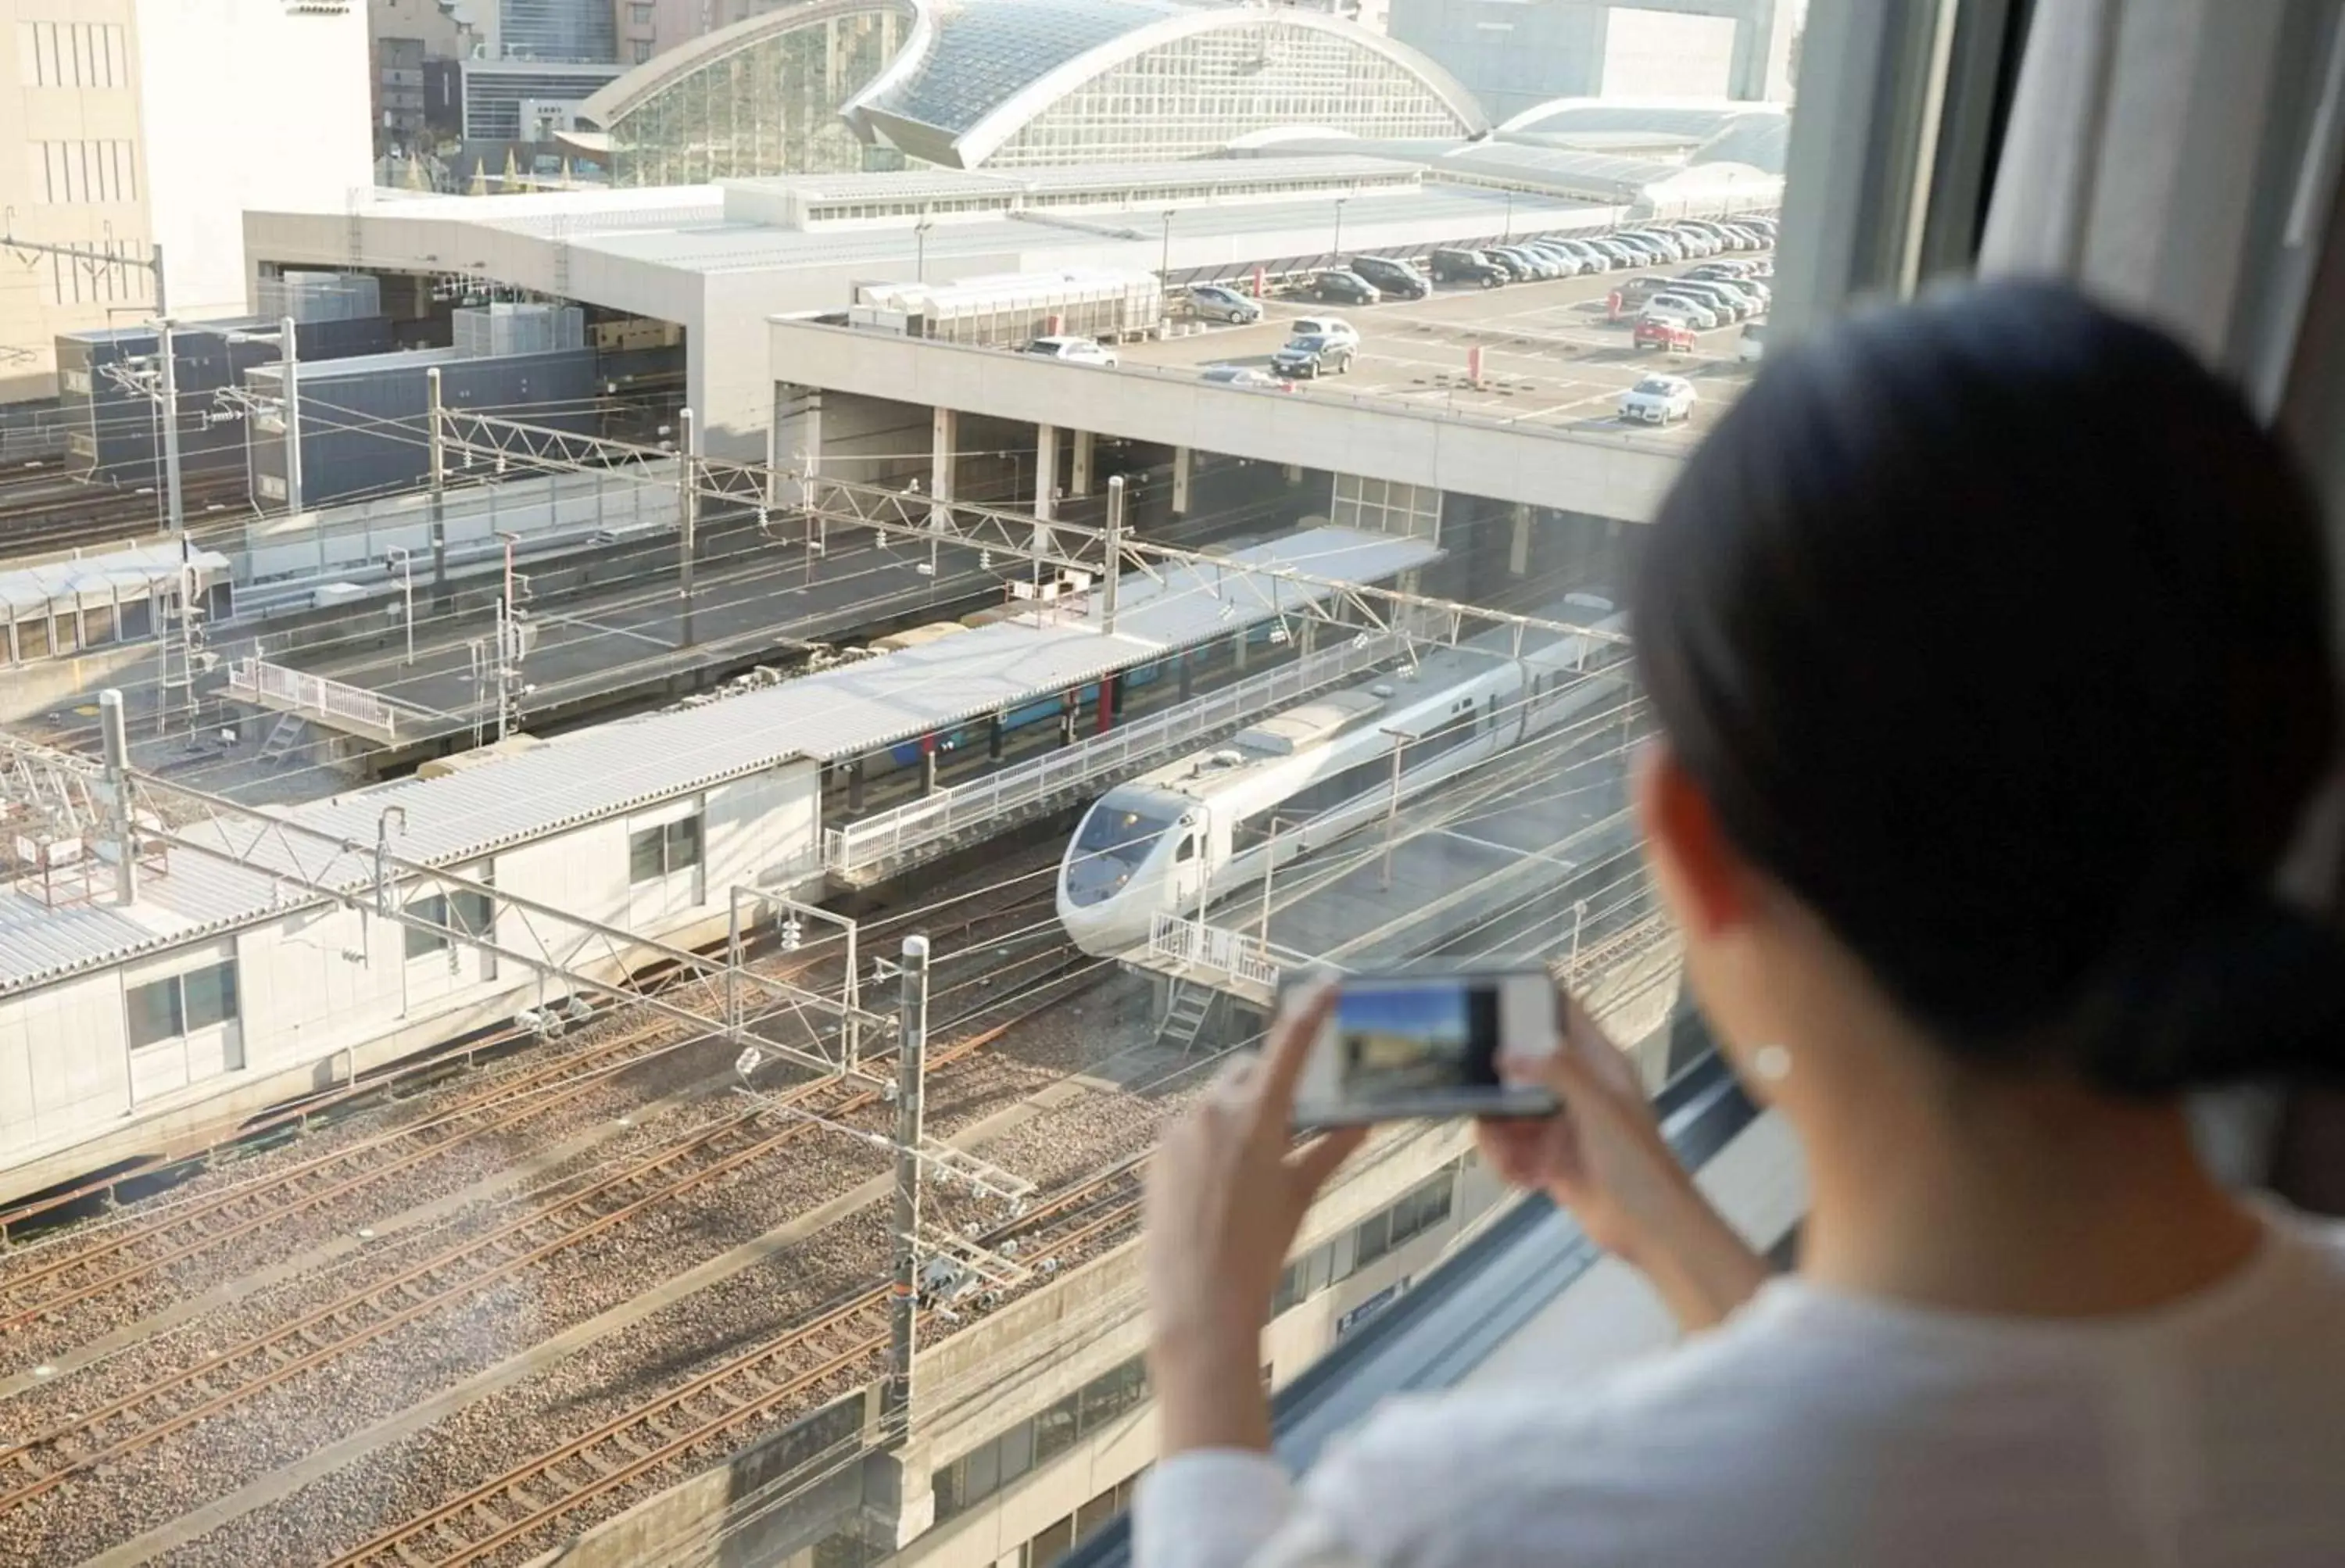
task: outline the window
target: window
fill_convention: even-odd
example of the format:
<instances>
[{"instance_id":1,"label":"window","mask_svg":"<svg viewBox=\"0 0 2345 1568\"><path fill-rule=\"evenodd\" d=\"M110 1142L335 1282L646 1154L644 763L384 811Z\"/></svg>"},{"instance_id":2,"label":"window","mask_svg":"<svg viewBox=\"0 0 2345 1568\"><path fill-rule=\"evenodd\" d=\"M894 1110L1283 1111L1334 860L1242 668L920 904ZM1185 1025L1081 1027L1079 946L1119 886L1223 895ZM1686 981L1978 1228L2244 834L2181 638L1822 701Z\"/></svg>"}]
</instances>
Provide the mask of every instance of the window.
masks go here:
<instances>
[{"instance_id":1,"label":"window","mask_svg":"<svg viewBox=\"0 0 2345 1568\"><path fill-rule=\"evenodd\" d=\"M138 197L134 145L127 140L33 141L25 143L29 184L36 200L46 205L134 202Z\"/></svg>"},{"instance_id":2,"label":"window","mask_svg":"<svg viewBox=\"0 0 2345 1568\"><path fill-rule=\"evenodd\" d=\"M1081 1390L932 1472L937 1520L939 1523L990 1496L1071 1447L1078 1434L1089 1436L1146 1402L1149 1393L1143 1359L1136 1356L1094 1379Z\"/></svg>"},{"instance_id":3,"label":"window","mask_svg":"<svg viewBox=\"0 0 2345 1568\"><path fill-rule=\"evenodd\" d=\"M127 1036L131 1049L137 1051L236 1021L239 1014L235 963L231 960L130 987L125 993Z\"/></svg>"},{"instance_id":4,"label":"window","mask_svg":"<svg viewBox=\"0 0 2345 1568\"><path fill-rule=\"evenodd\" d=\"M120 24L46 22L18 22L17 46L21 86L53 87L127 88L132 86L128 74L126 28Z\"/></svg>"},{"instance_id":5,"label":"window","mask_svg":"<svg viewBox=\"0 0 2345 1568\"><path fill-rule=\"evenodd\" d=\"M703 852L703 821L699 813L634 832L630 839L630 877L633 883L639 884L700 865Z\"/></svg>"},{"instance_id":6,"label":"window","mask_svg":"<svg viewBox=\"0 0 2345 1568\"><path fill-rule=\"evenodd\" d=\"M630 22L636 26L647 27L653 25L655 6L650 4L634 3L629 5Z\"/></svg>"},{"instance_id":7,"label":"window","mask_svg":"<svg viewBox=\"0 0 2345 1568\"><path fill-rule=\"evenodd\" d=\"M458 937L486 937L492 933L494 903L489 894L462 889L450 895L434 894L409 901L406 907L411 914L438 930L413 923L404 926L404 956L411 960L450 950ZM455 919L452 925L450 912L452 905Z\"/></svg>"},{"instance_id":8,"label":"window","mask_svg":"<svg viewBox=\"0 0 2345 1568\"><path fill-rule=\"evenodd\" d=\"M50 652L47 619L44 618L19 621L15 626L18 659L26 661L46 657Z\"/></svg>"},{"instance_id":9,"label":"window","mask_svg":"<svg viewBox=\"0 0 2345 1568\"><path fill-rule=\"evenodd\" d=\"M654 44L652 40L636 39L631 41L632 64L640 65L647 63L654 57Z\"/></svg>"}]
</instances>

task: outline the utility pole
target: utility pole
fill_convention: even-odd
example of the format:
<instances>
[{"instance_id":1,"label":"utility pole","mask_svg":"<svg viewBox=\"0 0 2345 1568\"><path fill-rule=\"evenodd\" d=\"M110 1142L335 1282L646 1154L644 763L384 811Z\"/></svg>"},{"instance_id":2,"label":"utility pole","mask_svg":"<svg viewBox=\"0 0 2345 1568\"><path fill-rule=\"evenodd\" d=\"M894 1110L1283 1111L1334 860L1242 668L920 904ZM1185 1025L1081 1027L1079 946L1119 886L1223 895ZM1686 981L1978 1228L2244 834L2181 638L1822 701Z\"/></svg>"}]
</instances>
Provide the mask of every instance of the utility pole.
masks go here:
<instances>
[{"instance_id":1,"label":"utility pole","mask_svg":"<svg viewBox=\"0 0 2345 1568\"><path fill-rule=\"evenodd\" d=\"M128 773L130 764L122 692L109 687L99 693L103 756L117 841L116 902L127 907L137 900L137 853Z\"/></svg>"},{"instance_id":2,"label":"utility pole","mask_svg":"<svg viewBox=\"0 0 2345 1568\"><path fill-rule=\"evenodd\" d=\"M280 319L280 336L285 433L285 472L288 515L303 511L303 485L298 379L298 344L296 321L290 315Z\"/></svg>"},{"instance_id":3,"label":"utility pole","mask_svg":"<svg viewBox=\"0 0 2345 1568\"><path fill-rule=\"evenodd\" d=\"M398 570L402 592L402 610L405 625L405 652L402 666L411 666L414 657L412 558L411 550L401 546L390 546L387 551L388 561Z\"/></svg>"},{"instance_id":4,"label":"utility pole","mask_svg":"<svg viewBox=\"0 0 2345 1568\"><path fill-rule=\"evenodd\" d=\"M154 306L161 360L161 393L166 417L161 421L168 526L174 536L182 534L185 524L178 436L176 390L164 248L160 241L149 243L149 256L143 260L80 244L64 244L21 239L14 236L12 221L8 232L0 232L0 248L30 256L49 255L67 259L94 268L146 270L152 276Z\"/></svg>"},{"instance_id":5,"label":"utility pole","mask_svg":"<svg viewBox=\"0 0 2345 1568\"><path fill-rule=\"evenodd\" d=\"M1102 585L1102 633L1111 636L1116 633L1120 588L1122 540L1125 518L1126 484L1124 476L1119 474L1109 479L1105 529L1105 575Z\"/></svg>"},{"instance_id":6,"label":"utility pole","mask_svg":"<svg viewBox=\"0 0 2345 1568\"><path fill-rule=\"evenodd\" d=\"M678 413L678 512L680 534L679 581L682 604L681 646L688 647L695 645L694 616L697 497L695 481L697 434L693 411L685 407Z\"/></svg>"},{"instance_id":7,"label":"utility pole","mask_svg":"<svg viewBox=\"0 0 2345 1568\"><path fill-rule=\"evenodd\" d=\"M898 1065L896 1132L897 1161L894 1203L895 1274L891 1296L890 1370L883 1408L883 1426L898 1442L909 1435L919 1306L922 1105L928 999L929 940L916 933L903 942L900 971Z\"/></svg>"},{"instance_id":8,"label":"utility pole","mask_svg":"<svg viewBox=\"0 0 2345 1568\"><path fill-rule=\"evenodd\" d=\"M439 367L427 368L428 409L427 418L430 466L430 531L433 562L434 605L436 608L446 609L447 564L444 506L446 478L446 459L442 375Z\"/></svg>"}]
</instances>

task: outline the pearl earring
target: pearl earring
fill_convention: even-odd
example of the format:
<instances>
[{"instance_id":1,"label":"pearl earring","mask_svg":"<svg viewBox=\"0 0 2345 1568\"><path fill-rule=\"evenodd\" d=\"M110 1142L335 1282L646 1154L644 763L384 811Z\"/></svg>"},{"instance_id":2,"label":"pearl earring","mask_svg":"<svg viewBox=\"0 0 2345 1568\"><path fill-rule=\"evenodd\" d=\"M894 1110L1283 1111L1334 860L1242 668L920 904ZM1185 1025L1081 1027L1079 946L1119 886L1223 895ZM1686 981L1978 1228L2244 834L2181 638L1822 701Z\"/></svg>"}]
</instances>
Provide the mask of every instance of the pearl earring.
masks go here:
<instances>
[{"instance_id":1,"label":"pearl earring","mask_svg":"<svg viewBox=\"0 0 2345 1568\"><path fill-rule=\"evenodd\" d=\"M1771 1082L1779 1082L1787 1077L1792 1068L1792 1055L1787 1048L1780 1044L1770 1044L1760 1048L1753 1054L1752 1067L1756 1075Z\"/></svg>"}]
</instances>

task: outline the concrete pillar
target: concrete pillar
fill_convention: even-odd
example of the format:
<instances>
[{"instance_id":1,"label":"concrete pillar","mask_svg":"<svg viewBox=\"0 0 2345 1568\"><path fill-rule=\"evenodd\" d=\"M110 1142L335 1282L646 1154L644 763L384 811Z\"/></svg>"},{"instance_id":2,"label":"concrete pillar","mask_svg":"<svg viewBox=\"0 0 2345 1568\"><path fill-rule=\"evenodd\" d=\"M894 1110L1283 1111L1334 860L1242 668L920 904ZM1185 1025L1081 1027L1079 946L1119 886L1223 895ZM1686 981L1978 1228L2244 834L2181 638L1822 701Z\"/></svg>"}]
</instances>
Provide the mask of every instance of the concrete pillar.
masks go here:
<instances>
[{"instance_id":1,"label":"concrete pillar","mask_svg":"<svg viewBox=\"0 0 2345 1568\"><path fill-rule=\"evenodd\" d=\"M1036 457L1037 481L1033 514L1037 518L1046 521L1052 520L1059 471L1060 431L1054 424L1038 424Z\"/></svg>"},{"instance_id":2,"label":"concrete pillar","mask_svg":"<svg viewBox=\"0 0 2345 1568\"><path fill-rule=\"evenodd\" d=\"M847 765L847 777L848 809L851 812L861 812L864 803L864 771L861 758L849 759Z\"/></svg>"},{"instance_id":3,"label":"concrete pillar","mask_svg":"<svg viewBox=\"0 0 2345 1568\"><path fill-rule=\"evenodd\" d=\"M1005 715L996 712L988 721L988 749L990 760L999 761L1003 756L1006 730Z\"/></svg>"},{"instance_id":4,"label":"concrete pillar","mask_svg":"<svg viewBox=\"0 0 2345 1568\"><path fill-rule=\"evenodd\" d=\"M939 751L934 737L925 738L921 756L919 794L924 797L933 794L937 787L939 763Z\"/></svg>"},{"instance_id":5,"label":"concrete pillar","mask_svg":"<svg viewBox=\"0 0 2345 1568\"><path fill-rule=\"evenodd\" d=\"M1094 433L1087 430L1073 431L1071 471L1068 492L1070 495L1078 497L1090 495L1092 487Z\"/></svg>"},{"instance_id":6,"label":"concrete pillar","mask_svg":"<svg viewBox=\"0 0 2345 1568\"><path fill-rule=\"evenodd\" d=\"M1528 575L1532 539L1531 509L1528 504L1518 503L1512 506L1512 524L1508 568L1510 575L1520 578Z\"/></svg>"},{"instance_id":7,"label":"concrete pillar","mask_svg":"<svg viewBox=\"0 0 2345 1568\"><path fill-rule=\"evenodd\" d=\"M1063 694L1060 720L1061 745L1072 745L1076 739L1081 699L1079 689Z\"/></svg>"},{"instance_id":8,"label":"concrete pillar","mask_svg":"<svg viewBox=\"0 0 2345 1568\"><path fill-rule=\"evenodd\" d=\"M1303 481L1304 472L1302 465L1292 463L1283 465L1282 470L1284 482L1288 487L1299 487Z\"/></svg>"},{"instance_id":9,"label":"concrete pillar","mask_svg":"<svg viewBox=\"0 0 2345 1568\"><path fill-rule=\"evenodd\" d=\"M1315 618L1304 618L1302 622L1297 641L1298 654L1306 656L1312 652L1315 645L1317 622Z\"/></svg>"},{"instance_id":10,"label":"concrete pillar","mask_svg":"<svg viewBox=\"0 0 2345 1568\"><path fill-rule=\"evenodd\" d=\"M932 456L929 493L932 499L931 525L941 526L944 521L943 509L956 498L954 479L958 454L958 410L939 406L932 410Z\"/></svg>"},{"instance_id":11,"label":"concrete pillar","mask_svg":"<svg viewBox=\"0 0 2345 1568\"><path fill-rule=\"evenodd\" d=\"M1193 691L1193 660L1189 653L1175 655L1178 682L1178 697L1184 703L1192 697Z\"/></svg>"},{"instance_id":12,"label":"concrete pillar","mask_svg":"<svg viewBox=\"0 0 2345 1568\"><path fill-rule=\"evenodd\" d=\"M1233 634L1233 670L1241 675L1247 668L1249 644L1249 629L1242 628Z\"/></svg>"},{"instance_id":13,"label":"concrete pillar","mask_svg":"<svg viewBox=\"0 0 2345 1568\"><path fill-rule=\"evenodd\" d=\"M1190 497L1193 460L1193 451L1185 445L1174 448L1171 510L1174 516L1185 516L1190 509Z\"/></svg>"}]
</instances>

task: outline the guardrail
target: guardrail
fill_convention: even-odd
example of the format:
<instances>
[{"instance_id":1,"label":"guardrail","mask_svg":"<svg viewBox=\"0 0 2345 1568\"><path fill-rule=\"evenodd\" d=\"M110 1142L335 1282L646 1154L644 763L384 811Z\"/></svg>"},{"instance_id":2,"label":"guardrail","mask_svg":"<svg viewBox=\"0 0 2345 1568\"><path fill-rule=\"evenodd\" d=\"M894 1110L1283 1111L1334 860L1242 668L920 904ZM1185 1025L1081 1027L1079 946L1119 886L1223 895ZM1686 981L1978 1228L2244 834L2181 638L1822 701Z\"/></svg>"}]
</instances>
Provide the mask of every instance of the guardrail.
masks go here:
<instances>
[{"instance_id":1,"label":"guardrail","mask_svg":"<svg viewBox=\"0 0 2345 1568\"><path fill-rule=\"evenodd\" d=\"M1241 723L1267 707L1293 699L1399 653L1403 643L1398 634L1365 633L1162 711L1124 723L1101 735L824 833L826 864L833 873L850 877L1023 807L1103 778L1151 764L1169 749L1201 734Z\"/></svg>"},{"instance_id":2,"label":"guardrail","mask_svg":"<svg viewBox=\"0 0 2345 1568\"><path fill-rule=\"evenodd\" d=\"M232 693L271 707L292 710L342 725L379 732L385 740L396 738L398 710L389 700L371 691L253 657L232 662L228 681Z\"/></svg>"},{"instance_id":3,"label":"guardrail","mask_svg":"<svg viewBox=\"0 0 2345 1568\"><path fill-rule=\"evenodd\" d=\"M1181 967L1211 981L1217 979L1274 993L1283 969L1305 965L1311 962L1307 956L1274 947L1261 939L1162 911L1152 917L1148 952L1152 966Z\"/></svg>"}]
</instances>

